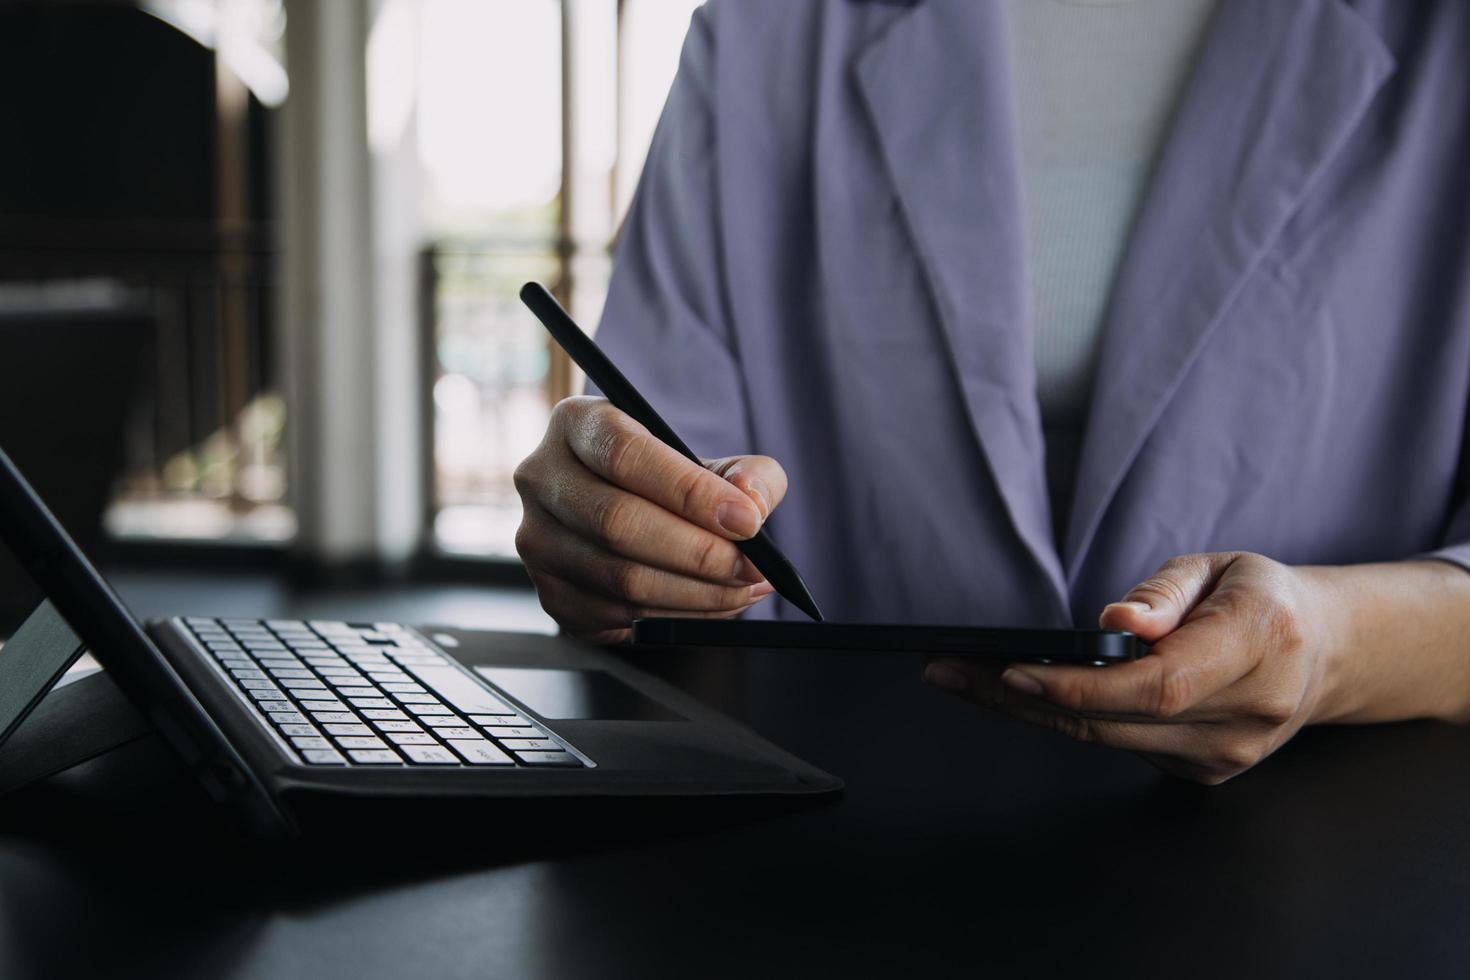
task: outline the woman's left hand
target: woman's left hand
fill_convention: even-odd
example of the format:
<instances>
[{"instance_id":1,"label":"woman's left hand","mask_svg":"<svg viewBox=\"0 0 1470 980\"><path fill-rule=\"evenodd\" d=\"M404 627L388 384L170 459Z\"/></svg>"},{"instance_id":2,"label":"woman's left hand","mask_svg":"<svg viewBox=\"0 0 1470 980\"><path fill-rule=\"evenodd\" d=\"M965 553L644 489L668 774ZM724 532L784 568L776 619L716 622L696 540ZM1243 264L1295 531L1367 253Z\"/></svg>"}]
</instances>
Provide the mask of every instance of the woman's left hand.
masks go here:
<instances>
[{"instance_id":1,"label":"woman's left hand","mask_svg":"<svg viewBox=\"0 0 1470 980\"><path fill-rule=\"evenodd\" d=\"M1331 603L1322 582L1308 570L1292 568L1252 553L1195 554L1173 559L1101 613L1101 628L1132 631L1154 646L1139 660L1104 668L1017 664L1007 668L959 659L937 659L926 666L925 681L1019 718L1060 731L1079 740L1135 751L1170 773L1208 784L1221 783L1260 762L1310 721L1324 698L1333 649Z\"/></svg>"}]
</instances>

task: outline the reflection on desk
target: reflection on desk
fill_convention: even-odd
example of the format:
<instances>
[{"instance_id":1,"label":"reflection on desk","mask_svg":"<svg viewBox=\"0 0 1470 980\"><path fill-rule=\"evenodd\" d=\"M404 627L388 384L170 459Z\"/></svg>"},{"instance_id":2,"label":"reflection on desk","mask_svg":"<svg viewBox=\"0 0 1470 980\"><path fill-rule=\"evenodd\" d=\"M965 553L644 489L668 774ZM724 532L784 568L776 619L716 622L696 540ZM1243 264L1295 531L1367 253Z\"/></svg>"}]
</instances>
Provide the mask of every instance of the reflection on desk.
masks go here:
<instances>
[{"instance_id":1,"label":"reflection on desk","mask_svg":"<svg viewBox=\"0 0 1470 980\"><path fill-rule=\"evenodd\" d=\"M0 977L139 974L152 976L317 977L978 975L1196 977L1467 977L1470 969L1470 731L1431 723L1308 731L1257 769L1217 789L1170 781L1141 761L988 715L920 684L917 659L732 652L637 654L640 665L681 683L788 749L848 780L841 799L819 806L753 804L505 807L432 817L363 807L341 840L311 840L281 852L260 852L223 831L188 783L166 780L141 745L88 772L0 808ZM128 797L129 766L145 791Z\"/></svg>"}]
</instances>

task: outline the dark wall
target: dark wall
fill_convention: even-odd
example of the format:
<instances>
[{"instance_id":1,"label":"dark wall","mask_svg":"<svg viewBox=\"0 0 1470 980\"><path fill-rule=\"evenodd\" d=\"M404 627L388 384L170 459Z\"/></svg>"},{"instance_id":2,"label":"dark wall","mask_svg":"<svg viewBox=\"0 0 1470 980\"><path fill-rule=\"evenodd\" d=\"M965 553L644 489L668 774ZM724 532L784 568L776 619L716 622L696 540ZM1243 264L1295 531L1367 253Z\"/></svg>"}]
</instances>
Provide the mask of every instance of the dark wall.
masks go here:
<instances>
[{"instance_id":1,"label":"dark wall","mask_svg":"<svg viewBox=\"0 0 1470 980\"><path fill-rule=\"evenodd\" d=\"M214 70L212 53L156 18L121 4L0 2L0 140L7 148L0 156L0 214L81 219L207 220L215 210L214 123Z\"/></svg>"}]
</instances>

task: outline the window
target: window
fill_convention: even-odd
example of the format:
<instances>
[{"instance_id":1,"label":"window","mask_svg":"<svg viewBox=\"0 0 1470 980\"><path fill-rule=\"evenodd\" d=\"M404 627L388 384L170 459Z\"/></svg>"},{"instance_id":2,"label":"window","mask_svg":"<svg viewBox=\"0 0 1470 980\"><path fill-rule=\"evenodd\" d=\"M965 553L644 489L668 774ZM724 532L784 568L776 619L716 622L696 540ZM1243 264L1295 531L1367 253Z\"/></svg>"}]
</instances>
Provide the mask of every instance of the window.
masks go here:
<instances>
[{"instance_id":1,"label":"window","mask_svg":"<svg viewBox=\"0 0 1470 980\"><path fill-rule=\"evenodd\" d=\"M391 92L369 93L368 139L398 131L410 117L416 133L419 224L425 238L421 264L426 414L432 418L431 493L426 536L439 550L454 554L510 556L521 509L510 473L540 439L555 401L579 389L580 380L515 297L522 282L536 278L551 287L585 327L595 328L609 279L611 238L628 205L697 0L393 0L375 5L367 51L370 67L383 58L406 83ZM270 164L278 137L271 112L289 93L282 38L290 7L279 0L147 0L145 12L215 59L214 121L200 127L220 185L218 212L209 212L209 247L181 265L179 245L165 241L145 275L111 276L105 287L134 289L157 314L158 333L145 404L129 430L129 464L108 517L111 531L122 538L179 538L285 543L298 531L288 500L285 433L289 421L274 321L277 214ZM92 269L61 269L74 279Z\"/></svg>"},{"instance_id":2,"label":"window","mask_svg":"<svg viewBox=\"0 0 1470 980\"><path fill-rule=\"evenodd\" d=\"M609 277L611 238L629 200L673 75L695 0L533 0L494 4L475 0L424 0L420 126L425 224L432 238L424 258L433 353L434 515L432 534L438 549L455 554L510 556L521 507L510 480L515 466L541 440L553 402L579 388L571 368L515 297L521 283L532 278L548 283L587 330L598 320Z\"/></svg>"}]
</instances>

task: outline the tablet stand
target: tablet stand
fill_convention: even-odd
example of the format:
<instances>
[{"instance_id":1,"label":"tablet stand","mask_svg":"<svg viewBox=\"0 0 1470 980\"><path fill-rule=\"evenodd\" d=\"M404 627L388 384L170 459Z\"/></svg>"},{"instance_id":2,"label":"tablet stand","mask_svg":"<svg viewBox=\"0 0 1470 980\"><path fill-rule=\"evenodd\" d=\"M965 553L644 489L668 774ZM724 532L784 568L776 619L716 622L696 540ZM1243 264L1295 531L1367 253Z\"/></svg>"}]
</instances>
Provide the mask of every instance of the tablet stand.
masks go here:
<instances>
[{"instance_id":1,"label":"tablet stand","mask_svg":"<svg viewBox=\"0 0 1470 980\"><path fill-rule=\"evenodd\" d=\"M62 771L149 733L149 725L102 670L58 686L63 676L85 650L85 645L48 601L43 600L0 651L0 792L9 792Z\"/></svg>"}]
</instances>

